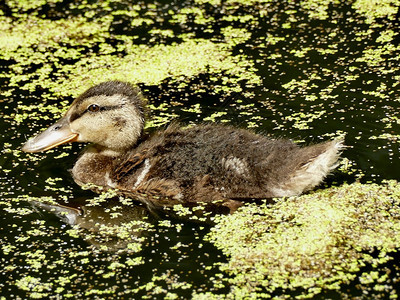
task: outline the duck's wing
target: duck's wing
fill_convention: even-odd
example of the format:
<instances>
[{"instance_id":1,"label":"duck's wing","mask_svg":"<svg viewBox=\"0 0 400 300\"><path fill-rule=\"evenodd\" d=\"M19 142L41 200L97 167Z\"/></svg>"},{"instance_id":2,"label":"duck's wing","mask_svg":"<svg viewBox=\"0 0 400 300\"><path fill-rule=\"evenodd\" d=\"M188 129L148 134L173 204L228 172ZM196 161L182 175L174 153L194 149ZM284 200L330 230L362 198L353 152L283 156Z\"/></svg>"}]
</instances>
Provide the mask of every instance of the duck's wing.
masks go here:
<instances>
[{"instance_id":1,"label":"duck's wing","mask_svg":"<svg viewBox=\"0 0 400 300\"><path fill-rule=\"evenodd\" d=\"M128 176L134 172L134 170L140 167L147 157L147 155L148 149L144 149L139 152L137 152L131 155L129 155L120 163L115 167L113 172L113 176L117 182L119 182L123 180Z\"/></svg>"}]
</instances>

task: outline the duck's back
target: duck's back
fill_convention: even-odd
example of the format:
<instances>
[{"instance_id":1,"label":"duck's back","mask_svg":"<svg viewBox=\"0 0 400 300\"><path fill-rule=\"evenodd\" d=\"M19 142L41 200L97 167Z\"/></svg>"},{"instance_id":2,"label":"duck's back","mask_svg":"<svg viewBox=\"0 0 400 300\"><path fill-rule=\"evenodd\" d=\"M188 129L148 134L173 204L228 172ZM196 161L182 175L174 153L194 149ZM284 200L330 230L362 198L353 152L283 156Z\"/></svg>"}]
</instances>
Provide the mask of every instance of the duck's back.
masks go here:
<instances>
[{"instance_id":1,"label":"duck's back","mask_svg":"<svg viewBox=\"0 0 400 300\"><path fill-rule=\"evenodd\" d=\"M293 179L303 167L323 152L329 147L328 143L302 148L287 140L273 139L244 130L237 129L226 126L206 125L182 129L172 126L141 143L138 147L121 160L117 161L113 177L123 189L137 189L145 192L172 196L182 201L205 202L226 198L230 199L263 198L282 196L300 193L305 189L294 187L295 191L286 191L285 187L293 184Z\"/></svg>"},{"instance_id":2,"label":"duck's back","mask_svg":"<svg viewBox=\"0 0 400 300\"><path fill-rule=\"evenodd\" d=\"M210 184L231 196L231 191L238 197L251 197L256 192L254 188L266 185L265 179L270 181L280 173L278 169L282 168L282 164L287 157L286 153L293 151L297 146L289 141L273 140L261 135L256 135L248 131L222 126L207 126L198 126L182 130L167 130L162 135L162 143L156 147L155 155L161 157L154 169L160 178L173 178L180 181L186 188L193 185L195 181L208 175Z\"/></svg>"}]
</instances>

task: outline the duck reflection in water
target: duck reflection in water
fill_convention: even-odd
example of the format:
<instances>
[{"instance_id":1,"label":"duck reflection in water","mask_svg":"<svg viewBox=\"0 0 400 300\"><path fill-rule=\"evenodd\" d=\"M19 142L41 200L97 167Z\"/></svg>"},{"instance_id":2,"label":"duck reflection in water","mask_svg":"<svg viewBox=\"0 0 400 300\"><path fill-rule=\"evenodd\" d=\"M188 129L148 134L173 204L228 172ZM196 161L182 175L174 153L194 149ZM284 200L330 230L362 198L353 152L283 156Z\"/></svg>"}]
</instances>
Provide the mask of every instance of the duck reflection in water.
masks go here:
<instances>
[{"instance_id":1,"label":"duck reflection in water","mask_svg":"<svg viewBox=\"0 0 400 300\"><path fill-rule=\"evenodd\" d=\"M129 251L133 244L135 253L145 239L145 234L151 226L154 218L144 206L134 204L124 205L115 197L99 204L91 204L84 200L79 205L76 201L74 206L68 206L52 202L34 201L30 201L30 204L39 210L43 210L49 212L76 229L76 233L83 239L92 245L99 249L113 252L118 251Z\"/></svg>"},{"instance_id":2,"label":"duck reflection in water","mask_svg":"<svg viewBox=\"0 0 400 300\"><path fill-rule=\"evenodd\" d=\"M224 208L231 213L249 199L258 199L298 195L319 185L331 170L335 168L343 144L342 140L334 140L301 148L289 140L272 138L241 129L214 124L193 126L188 128L182 128L175 124L150 136L144 132L144 100L140 90L128 83L117 81L111 81L99 84L89 89L77 98L63 117L45 131L28 141L22 148L27 152L42 152L67 142L87 142L92 143L82 154L72 169L73 178L79 185L94 184L96 193L112 188L117 190L119 194L139 200L151 207L171 207L177 204L195 206L200 203L213 204Z\"/></svg>"}]
</instances>

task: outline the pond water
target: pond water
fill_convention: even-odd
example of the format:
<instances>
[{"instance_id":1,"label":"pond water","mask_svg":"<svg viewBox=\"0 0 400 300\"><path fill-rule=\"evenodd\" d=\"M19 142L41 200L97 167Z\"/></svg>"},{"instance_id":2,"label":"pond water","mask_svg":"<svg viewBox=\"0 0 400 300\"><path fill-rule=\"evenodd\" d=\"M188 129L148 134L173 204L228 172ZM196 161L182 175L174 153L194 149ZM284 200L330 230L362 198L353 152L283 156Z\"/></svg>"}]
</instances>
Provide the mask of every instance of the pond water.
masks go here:
<instances>
[{"instance_id":1,"label":"pond water","mask_svg":"<svg viewBox=\"0 0 400 300\"><path fill-rule=\"evenodd\" d=\"M292 139L301 144L308 144L343 136L348 147L338 168L320 188L327 190L356 182L381 185L386 180L400 180L399 156L400 46L398 1L226 1L212 0L164 1L88 1L51 0L47 1L7 1L1 3L0 64L0 138L3 146L0 161L0 234L0 298L107 298L234 298L289 297L298 296L342 298L347 297L398 297L399 268L397 248L390 248L390 259L384 263L375 262L351 273L347 280L326 286L313 283L306 288L279 286L272 290L261 284L248 293L233 288L237 274L221 267L230 262L230 256L207 236L214 223L187 216L183 208L176 209L177 218L158 212L150 212L130 199L115 199L113 192L99 196L73 183L69 170L85 145L67 145L42 154L25 154L20 149L26 139L57 120L73 98L93 84L112 79L129 81L139 85L148 100L151 112L146 130L155 131L178 119L183 125L207 122L224 123L266 134ZM373 256L381 257L379 244L372 244ZM391 234L396 237L399 216L391 213L396 223ZM365 279L366 270L377 277ZM389 196L396 202L400 194Z\"/></svg>"}]
</instances>

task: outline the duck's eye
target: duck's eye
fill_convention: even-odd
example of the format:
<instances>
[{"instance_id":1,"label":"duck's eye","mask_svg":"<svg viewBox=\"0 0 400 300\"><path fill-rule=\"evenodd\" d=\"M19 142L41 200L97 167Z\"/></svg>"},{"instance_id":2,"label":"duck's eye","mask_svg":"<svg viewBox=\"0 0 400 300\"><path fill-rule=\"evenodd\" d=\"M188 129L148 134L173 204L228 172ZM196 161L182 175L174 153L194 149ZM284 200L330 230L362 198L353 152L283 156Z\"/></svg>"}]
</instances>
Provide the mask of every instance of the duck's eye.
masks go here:
<instances>
[{"instance_id":1,"label":"duck's eye","mask_svg":"<svg viewBox=\"0 0 400 300\"><path fill-rule=\"evenodd\" d=\"M98 112L100 110L100 106L96 104L90 104L87 109L89 112Z\"/></svg>"}]
</instances>

